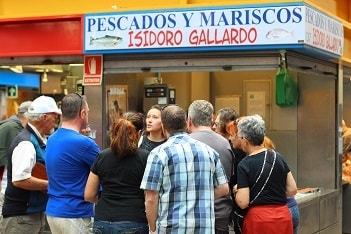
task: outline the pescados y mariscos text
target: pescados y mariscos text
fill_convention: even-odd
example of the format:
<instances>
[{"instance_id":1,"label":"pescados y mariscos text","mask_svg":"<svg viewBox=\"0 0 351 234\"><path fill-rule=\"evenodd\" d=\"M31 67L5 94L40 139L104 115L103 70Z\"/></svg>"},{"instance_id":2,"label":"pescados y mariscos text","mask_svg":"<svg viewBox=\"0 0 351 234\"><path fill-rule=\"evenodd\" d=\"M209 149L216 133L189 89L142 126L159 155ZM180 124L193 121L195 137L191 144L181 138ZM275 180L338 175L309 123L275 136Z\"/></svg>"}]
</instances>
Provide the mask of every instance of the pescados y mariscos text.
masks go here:
<instances>
[{"instance_id":1,"label":"pescados y mariscos text","mask_svg":"<svg viewBox=\"0 0 351 234\"><path fill-rule=\"evenodd\" d=\"M106 33L128 31L128 47L169 46L178 46L184 43L191 45L232 44L253 44L257 39L258 35L257 26L266 24L269 25L277 23L283 24L290 23L299 23L303 20L301 7L296 7L292 8L281 8L253 9L239 10L213 11L170 13L166 13L131 15L95 16L97 17L87 19L86 24L87 33L96 32L100 33L102 32ZM187 42L184 41L186 33L188 38Z\"/></svg>"}]
</instances>

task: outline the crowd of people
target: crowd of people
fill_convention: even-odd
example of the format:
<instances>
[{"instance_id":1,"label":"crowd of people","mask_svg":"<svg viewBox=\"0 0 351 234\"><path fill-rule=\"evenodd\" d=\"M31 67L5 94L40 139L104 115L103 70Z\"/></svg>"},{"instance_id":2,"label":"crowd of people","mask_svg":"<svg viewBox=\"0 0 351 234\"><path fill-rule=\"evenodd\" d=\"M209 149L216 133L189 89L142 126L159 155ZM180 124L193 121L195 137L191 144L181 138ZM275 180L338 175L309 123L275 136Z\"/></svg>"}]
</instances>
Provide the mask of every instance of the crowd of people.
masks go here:
<instances>
[{"instance_id":1,"label":"crowd of people","mask_svg":"<svg viewBox=\"0 0 351 234\"><path fill-rule=\"evenodd\" d=\"M40 96L32 101L23 102L19 107L18 114L0 123L0 135L4 140L0 146L0 174L2 181L0 200L2 207L2 218L0 222L0 233L42 233L47 227L52 234L101 233L188 233L229 234L232 227L236 234L271 233L296 233L299 219L298 207L294 196L297 191L296 182L283 156L275 150L275 145L266 135L265 122L259 115L241 116L232 108L222 108L215 114L213 104L205 100L194 100L186 110L178 105L152 106L145 114L131 111L122 114L111 123L109 147L101 150L94 140L85 134L89 121L89 107L87 97L76 93L64 96L59 109L53 97Z\"/></svg>"}]
</instances>

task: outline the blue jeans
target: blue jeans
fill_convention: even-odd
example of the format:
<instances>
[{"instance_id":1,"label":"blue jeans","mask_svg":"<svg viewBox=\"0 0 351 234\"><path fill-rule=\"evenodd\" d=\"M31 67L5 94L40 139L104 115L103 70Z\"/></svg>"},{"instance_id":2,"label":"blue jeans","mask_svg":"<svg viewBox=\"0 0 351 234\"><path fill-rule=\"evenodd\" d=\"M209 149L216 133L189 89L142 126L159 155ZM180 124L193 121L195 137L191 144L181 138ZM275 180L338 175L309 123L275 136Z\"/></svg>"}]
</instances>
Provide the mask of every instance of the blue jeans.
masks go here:
<instances>
[{"instance_id":1,"label":"blue jeans","mask_svg":"<svg viewBox=\"0 0 351 234\"><path fill-rule=\"evenodd\" d=\"M293 224L293 230L294 234L297 234L298 232L299 219L300 217L299 210L297 205L290 207L289 208L292 218Z\"/></svg>"},{"instance_id":2,"label":"blue jeans","mask_svg":"<svg viewBox=\"0 0 351 234\"><path fill-rule=\"evenodd\" d=\"M147 223L134 222L128 221L117 222L99 221L94 221L93 228L93 233L96 234L148 234L149 232L149 228Z\"/></svg>"}]
</instances>

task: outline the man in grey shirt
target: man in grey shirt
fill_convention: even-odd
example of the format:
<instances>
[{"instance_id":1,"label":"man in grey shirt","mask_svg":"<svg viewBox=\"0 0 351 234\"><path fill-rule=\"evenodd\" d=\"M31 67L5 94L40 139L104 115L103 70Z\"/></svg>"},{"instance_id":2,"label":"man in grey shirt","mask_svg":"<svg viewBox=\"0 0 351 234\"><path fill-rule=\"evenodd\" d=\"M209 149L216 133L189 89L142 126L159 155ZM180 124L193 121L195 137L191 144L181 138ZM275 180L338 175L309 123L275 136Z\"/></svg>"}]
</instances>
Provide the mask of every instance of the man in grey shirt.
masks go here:
<instances>
[{"instance_id":1,"label":"man in grey shirt","mask_svg":"<svg viewBox=\"0 0 351 234\"><path fill-rule=\"evenodd\" d=\"M196 100L191 103L188 109L188 130L191 137L204 143L208 145L214 149L219 153L220 159L226 173L228 181L231 177L233 173L233 166L234 154L231 149L230 145L227 139L212 130L211 127L212 119L214 111L213 105L209 102L205 100ZM229 234L229 218L231 213L233 200L232 200L230 194L226 196L222 197L215 200L215 234Z\"/></svg>"}]
</instances>

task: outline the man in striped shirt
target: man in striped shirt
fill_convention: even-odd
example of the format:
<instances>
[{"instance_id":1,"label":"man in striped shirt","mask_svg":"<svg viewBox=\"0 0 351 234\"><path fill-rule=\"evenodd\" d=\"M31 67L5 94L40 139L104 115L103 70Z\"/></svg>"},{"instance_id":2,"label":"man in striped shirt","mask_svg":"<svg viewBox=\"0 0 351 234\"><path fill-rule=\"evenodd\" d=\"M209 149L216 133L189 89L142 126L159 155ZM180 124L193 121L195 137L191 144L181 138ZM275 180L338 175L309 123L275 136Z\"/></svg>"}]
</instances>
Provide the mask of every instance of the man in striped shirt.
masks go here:
<instances>
[{"instance_id":1,"label":"man in striped shirt","mask_svg":"<svg viewBox=\"0 0 351 234\"><path fill-rule=\"evenodd\" d=\"M157 147L150 152L150 153L140 188L145 190L145 199L146 213L150 229L150 233L193 233L210 234L214 233L214 223L215 219L214 208L214 199L229 194L229 188L224 170L217 152L205 144L193 139L185 132L186 126L186 113L180 106L172 105L164 108L161 112L161 116L164 132L168 139L165 143Z\"/></svg>"}]
</instances>

